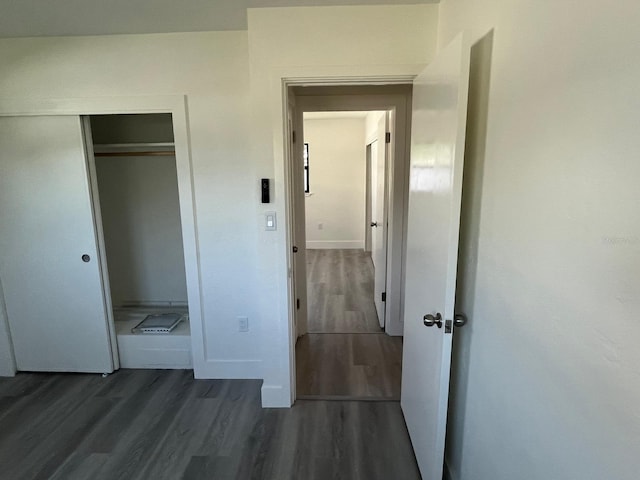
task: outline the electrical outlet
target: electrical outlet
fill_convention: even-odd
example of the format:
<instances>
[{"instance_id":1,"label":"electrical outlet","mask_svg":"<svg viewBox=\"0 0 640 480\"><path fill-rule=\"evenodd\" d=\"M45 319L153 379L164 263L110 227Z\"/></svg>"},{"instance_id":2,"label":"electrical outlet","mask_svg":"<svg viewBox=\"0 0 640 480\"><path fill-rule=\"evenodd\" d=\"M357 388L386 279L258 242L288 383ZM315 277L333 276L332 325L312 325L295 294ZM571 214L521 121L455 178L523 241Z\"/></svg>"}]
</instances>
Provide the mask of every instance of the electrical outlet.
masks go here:
<instances>
[{"instance_id":1,"label":"electrical outlet","mask_svg":"<svg viewBox=\"0 0 640 480\"><path fill-rule=\"evenodd\" d=\"M239 332L248 332L249 328L248 317L237 317L238 321L238 328Z\"/></svg>"}]
</instances>

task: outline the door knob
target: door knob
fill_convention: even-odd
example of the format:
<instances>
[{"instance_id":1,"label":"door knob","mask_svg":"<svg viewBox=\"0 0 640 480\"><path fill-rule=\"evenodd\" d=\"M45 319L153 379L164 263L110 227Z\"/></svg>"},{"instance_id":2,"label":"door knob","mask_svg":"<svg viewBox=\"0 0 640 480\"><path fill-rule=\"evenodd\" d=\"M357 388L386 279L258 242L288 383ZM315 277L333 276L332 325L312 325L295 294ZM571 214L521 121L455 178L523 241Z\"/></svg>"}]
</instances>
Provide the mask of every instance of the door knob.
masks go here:
<instances>
[{"instance_id":1,"label":"door knob","mask_svg":"<svg viewBox=\"0 0 640 480\"><path fill-rule=\"evenodd\" d=\"M442 328L442 317L440 313L436 313L436 316L429 314L424 315L423 320L425 326L430 327L437 325L438 328Z\"/></svg>"},{"instance_id":2,"label":"door knob","mask_svg":"<svg viewBox=\"0 0 640 480\"><path fill-rule=\"evenodd\" d=\"M293 246L292 249L293 253L297 253L298 252L298 248L297 246Z\"/></svg>"},{"instance_id":3,"label":"door knob","mask_svg":"<svg viewBox=\"0 0 640 480\"><path fill-rule=\"evenodd\" d=\"M83 254L81 257L82 261L86 263L88 263L90 260L90 256L87 254Z\"/></svg>"},{"instance_id":4,"label":"door knob","mask_svg":"<svg viewBox=\"0 0 640 480\"><path fill-rule=\"evenodd\" d=\"M455 327L460 327L464 326L467 322L468 321L466 315L465 315L461 313L456 313L454 316L454 321L453 323Z\"/></svg>"},{"instance_id":5,"label":"door knob","mask_svg":"<svg viewBox=\"0 0 640 480\"><path fill-rule=\"evenodd\" d=\"M377 222L371 222L370 226L372 227L376 227L378 226Z\"/></svg>"}]
</instances>

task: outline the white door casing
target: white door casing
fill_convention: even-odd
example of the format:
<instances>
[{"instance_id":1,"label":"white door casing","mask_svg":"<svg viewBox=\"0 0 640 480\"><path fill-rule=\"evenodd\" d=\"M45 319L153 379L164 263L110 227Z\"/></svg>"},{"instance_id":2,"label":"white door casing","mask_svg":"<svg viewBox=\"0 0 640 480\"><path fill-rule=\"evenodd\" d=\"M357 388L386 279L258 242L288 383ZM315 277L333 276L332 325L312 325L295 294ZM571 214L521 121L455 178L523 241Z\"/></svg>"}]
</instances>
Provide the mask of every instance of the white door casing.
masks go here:
<instances>
[{"instance_id":1,"label":"white door casing","mask_svg":"<svg viewBox=\"0 0 640 480\"><path fill-rule=\"evenodd\" d=\"M0 117L0 143L2 150L0 161L0 270L13 346L18 370L35 371L95 372L113 372L113 361L102 287L81 120L78 116Z\"/></svg>"},{"instance_id":2,"label":"white door casing","mask_svg":"<svg viewBox=\"0 0 640 480\"><path fill-rule=\"evenodd\" d=\"M372 257L374 268L374 301L381 329L385 327L386 304L381 298L386 289L387 247L387 174L387 150L386 145L387 115L383 114L379 119L377 129L377 139L372 145L371 187L372 191L372 222L371 226L372 248Z\"/></svg>"},{"instance_id":3,"label":"white door casing","mask_svg":"<svg viewBox=\"0 0 640 480\"><path fill-rule=\"evenodd\" d=\"M452 333L446 333L446 322L454 320L455 291L468 89L470 48L461 34L438 54L436 58L414 81L406 268L403 363L401 405L423 480L441 480L443 469L452 340ZM424 326L423 315L442 315L442 328Z\"/></svg>"}]
</instances>

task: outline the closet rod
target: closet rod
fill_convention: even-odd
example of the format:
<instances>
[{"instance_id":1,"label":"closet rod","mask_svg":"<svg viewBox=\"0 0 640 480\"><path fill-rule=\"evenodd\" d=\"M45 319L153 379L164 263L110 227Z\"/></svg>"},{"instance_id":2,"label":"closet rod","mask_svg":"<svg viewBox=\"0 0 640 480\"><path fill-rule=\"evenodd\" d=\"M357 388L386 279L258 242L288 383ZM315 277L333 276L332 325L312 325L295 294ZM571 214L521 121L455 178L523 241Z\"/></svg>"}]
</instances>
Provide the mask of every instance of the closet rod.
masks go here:
<instances>
[{"instance_id":1,"label":"closet rod","mask_svg":"<svg viewBox=\"0 0 640 480\"><path fill-rule=\"evenodd\" d=\"M168 150L166 151L129 151L107 152L94 152L94 156L99 157L109 157L132 156L175 156L175 150Z\"/></svg>"}]
</instances>

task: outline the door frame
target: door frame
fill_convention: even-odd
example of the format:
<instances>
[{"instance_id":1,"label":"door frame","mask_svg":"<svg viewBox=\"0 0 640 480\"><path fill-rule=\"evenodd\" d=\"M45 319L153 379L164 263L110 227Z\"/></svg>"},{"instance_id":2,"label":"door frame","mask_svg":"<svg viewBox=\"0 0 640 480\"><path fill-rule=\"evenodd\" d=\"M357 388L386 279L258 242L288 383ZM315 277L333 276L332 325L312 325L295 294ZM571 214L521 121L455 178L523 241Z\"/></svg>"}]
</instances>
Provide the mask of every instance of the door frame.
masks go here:
<instances>
[{"instance_id":1,"label":"door frame","mask_svg":"<svg viewBox=\"0 0 640 480\"><path fill-rule=\"evenodd\" d=\"M188 127L187 106L187 99L185 95L167 95L165 96L140 96L69 98L58 99L8 98L0 98L0 116L55 116L64 115L84 117L93 115L122 114L170 113L172 116L182 232L191 333L192 360L196 378L206 375L206 364L204 342L203 308L201 290L199 256L190 140ZM0 344L7 342L12 345L3 298L3 293L0 289ZM16 367L13 352L9 349L9 358L0 358L0 374L8 376L16 375ZM107 311L107 318L111 344L114 355L114 364L118 365L115 329L111 312ZM96 228L96 245L101 249L99 230ZM105 287L103 274L103 292L108 293ZM98 220L94 211L94 226ZM101 269L106 272L106 265L101 265Z\"/></svg>"},{"instance_id":2,"label":"door frame","mask_svg":"<svg viewBox=\"0 0 640 480\"><path fill-rule=\"evenodd\" d=\"M408 197L408 173L410 153L411 97L411 86L415 75L399 77L391 77L384 80L364 77L349 82L339 79L325 78L311 82L307 79L282 79L284 109L295 103L296 109L294 129L298 137L303 137L298 132L303 132L302 119L304 112L319 111L391 111L395 123L394 127L396 139L392 138L393 148L388 149L387 175L389 191L386 201L388 211L387 220L389 227L387 231L387 264L385 318L395 319L384 326L389 335L403 335L403 299L404 281L403 268L405 252L406 217ZM297 320L294 289L296 280L292 250L295 240L304 248L300 238L294 239L296 229L297 191L298 183L294 176L296 172L293 156L294 149L290 149L286 137L283 147L286 220L286 250L289 279L287 291L287 300L289 315L289 365L291 396L291 404L296 400L296 380L295 349ZM359 93L343 87L360 87ZM265 405L265 392L263 387L263 405ZM295 102L290 101L291 95L295 96ZM303 91L294 87L306 87ZM287 131L287 123L282 128Z\"/></svg>"}]
</instances>

